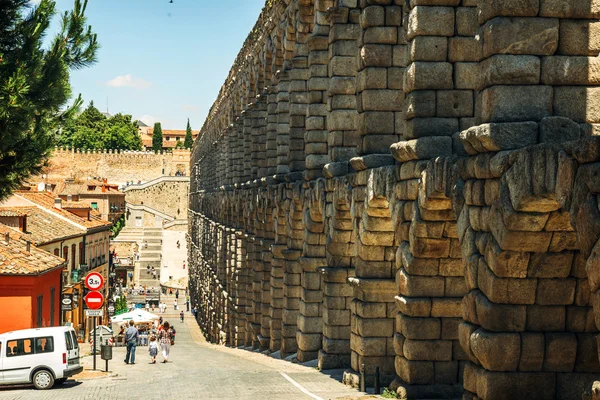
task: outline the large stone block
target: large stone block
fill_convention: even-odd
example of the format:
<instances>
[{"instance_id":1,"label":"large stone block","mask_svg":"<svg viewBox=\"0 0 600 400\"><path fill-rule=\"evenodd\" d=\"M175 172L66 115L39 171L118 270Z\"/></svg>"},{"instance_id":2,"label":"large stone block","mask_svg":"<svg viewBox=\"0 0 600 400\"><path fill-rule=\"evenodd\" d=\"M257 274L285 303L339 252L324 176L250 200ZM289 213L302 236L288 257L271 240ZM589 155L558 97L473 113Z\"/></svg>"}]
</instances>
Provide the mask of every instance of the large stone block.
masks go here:
<instances>
[{"instance_id":1,"label":"large stone block","mask_svg":"<svg viewBox=\"0 0 600 400\"><path fill-rule=\"evenodd\" d=\"M543 18L499 17L486 22L482 28L483 34L483 57L486 58L496 54L535 55L550 55L554 54L558 47L559 31L559 23L558 19Z\"/></svg>"},{"instance_id":2,"label":"large stone block","mask_svg":"<svg viewBox=\"0 0 600 400\"><path fill-rule=\"evenodd\" d=\"M407 38L411 39L417 36L453 36L454 32L454 9L450 7L439 7L417 6L410 11L408 19Z\"/></svg>"},{"instance_id":3,"label":"large stone block","mask_svg":"<svg viewBox=\"0 0 600 400\"><path fill-rule=\"evenodd\" d=\"M482 122L504 122L527 121L540 121L541 119L552 115L553 88L550 86L492 86L482 91L480 100L480 112L479 116Z\"/></svg>"},{"instance_id":4,"label":"large stone block","mask_svg":"<svg viewBox=\"0 0 600 400\"><path fill-rule=\"evenodd\" d=\"M508 0L506 1L482 1L478 2L479 19L479 23L482 24L495 17L536 17L540 9L539 0Z\"/></svg>"},{"instance_id":5,"label":"large stone block","mask_svg":"<svg viewBox=\"0 0 600 400\"><path fill-rule=\"evenodd\" d=\"M409 67L405 74L406 83L405 86L405 91L409 92L414 90L435 89L453 89L452 70L452 66L450 63L442 62L413 62Z\"/></svg>"},{"instance_id":6,"label":"large stone block","mask_svg":"<svg viewBox=\"0 0 600 400\"><path fill-rule=\"evenodd\" d=\"M521 349L521 342L520 335L516 333L494 333L486 331L482 329L478 329L471 334L470 339L470 348L481 364L484 368L490 371L516 371L518 366Z\"/></svg>"},{"instance_id":7,"label":"large stone block","mask_svg":"<svg viewBox=\"0 0 600 400\"><path fill-rule=\"evenodd\" d=\"M540 5L540 16L547 17L552 17L570 19L596 19L600 18L600 2L597 0L573 0L569 1L555 0L541 0Z\"/></svg>"}]
</instances>

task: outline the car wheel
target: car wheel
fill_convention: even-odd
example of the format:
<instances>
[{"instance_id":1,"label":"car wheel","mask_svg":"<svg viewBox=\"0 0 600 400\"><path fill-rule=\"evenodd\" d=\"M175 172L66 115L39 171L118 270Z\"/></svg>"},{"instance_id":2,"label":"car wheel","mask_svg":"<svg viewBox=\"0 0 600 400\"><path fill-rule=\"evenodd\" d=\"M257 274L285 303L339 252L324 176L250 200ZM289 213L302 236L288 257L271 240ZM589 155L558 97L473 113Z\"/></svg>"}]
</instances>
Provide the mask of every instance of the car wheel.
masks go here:
<instances>
[{"instance_id":1,"label":"car wheel","mask_svg":"<svg viewBox=\"0 0 600 400\"><path fill-rule=\"evenodd\" d=\"M40 370L35 373L33 377L33 384L36 389L41 390L46 390L51 388L54 384L54 377L50 371L43 369L45 370Z\"/></svg>"}]
</instances>

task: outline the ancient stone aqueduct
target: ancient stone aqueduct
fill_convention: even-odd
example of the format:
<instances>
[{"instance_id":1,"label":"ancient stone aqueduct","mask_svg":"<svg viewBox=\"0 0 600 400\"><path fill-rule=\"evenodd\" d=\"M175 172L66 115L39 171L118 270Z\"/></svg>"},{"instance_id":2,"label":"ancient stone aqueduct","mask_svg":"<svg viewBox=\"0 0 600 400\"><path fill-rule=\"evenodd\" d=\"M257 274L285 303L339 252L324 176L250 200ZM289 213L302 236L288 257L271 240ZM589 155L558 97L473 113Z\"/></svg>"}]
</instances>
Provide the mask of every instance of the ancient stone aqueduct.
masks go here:
<instances>
[{"instance_id":1,"label":"ancient stone aqueduct","mask_svg":"<svg viewBox=\"0 0 600 400\"><path fill-rule=\"evenodd\" d=\"M596 137L600 116L600 0L269 0L241 51L198 138L192 153L190 203L190 270L193 301L200 305L200 321L210 341L235 346L250 346L287 356L296 353L300 362L317 359L322 369L346 368L345 382L356 385L363 365L370 385L376 366L393 389L410 398L517 399L581 399L600 375L597 338L600 325L600 135Z\"/></svg>"}]
</instances>

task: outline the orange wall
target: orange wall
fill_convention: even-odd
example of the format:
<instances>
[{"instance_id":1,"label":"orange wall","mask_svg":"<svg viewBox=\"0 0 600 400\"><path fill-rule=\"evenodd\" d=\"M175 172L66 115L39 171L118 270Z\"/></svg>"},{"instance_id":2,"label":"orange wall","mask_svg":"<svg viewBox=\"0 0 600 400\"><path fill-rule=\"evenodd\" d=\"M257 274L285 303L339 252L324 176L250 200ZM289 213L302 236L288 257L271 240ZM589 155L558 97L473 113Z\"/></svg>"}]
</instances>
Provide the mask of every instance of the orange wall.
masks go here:
<instances>
[{"instance_id":1,"label":"orange wall","mask_svg":"<svg viewBox=\"0 0 600 400\"><path fill-rule=\"evenodd\" d=\"M54 312L54 326L60 326L60 313L61 279L62 269L60 268L45 274L38 276L0 276L0 308L2 315L0 319L0 333L18 329L24 329L37 327L37 296L43 295L42 314L42 327L47 327L51 326L50 322L50 288L55 287Z\"/></svg>"},{"instance_id":2,"label":"orange wall","mask_svg":"<svg viewBox=\"0 0 600 400\"><path fill-rule=\"evenodd\" d=\"M31 307L32 305L30 296L12 296L10 297L0 296L0 310L2 310L2 317L0 320L0 333L14 330L25 329L32 327L32 313Z\"/></svg>"}]
</instances>

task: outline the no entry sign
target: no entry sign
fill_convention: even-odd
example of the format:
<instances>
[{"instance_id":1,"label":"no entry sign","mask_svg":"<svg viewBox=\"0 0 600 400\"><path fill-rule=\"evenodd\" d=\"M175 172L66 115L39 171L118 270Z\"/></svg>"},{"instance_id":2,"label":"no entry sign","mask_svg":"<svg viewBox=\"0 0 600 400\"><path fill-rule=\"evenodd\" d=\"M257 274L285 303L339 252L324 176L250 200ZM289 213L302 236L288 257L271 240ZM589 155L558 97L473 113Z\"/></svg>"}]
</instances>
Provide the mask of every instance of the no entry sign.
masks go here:
<instances>
[{"instance_id":1,"label":"no entry sign","mask_svg":"<svg viewBox=\"0 0 600 400\"><path fill-rule=\"evenodd\" d=\"M86 275L85 280L85 286L89 289L93 291L100 289L104 284L104 280L103 276L99 273L95 272L91 272Z\"/></svg>"},{"instance_id":2,"label":"no entry sign","mask_svg":"<svg viewBox=\"0 0 600 400\"><path fill-rule=\"evenodd\" d=\"M92 291L87 294L84 299L88 308L93 310L100 309L102 306L104 301L104 297L100 292Z\"/></svg>"}]
</instances>

